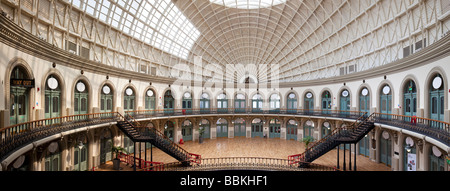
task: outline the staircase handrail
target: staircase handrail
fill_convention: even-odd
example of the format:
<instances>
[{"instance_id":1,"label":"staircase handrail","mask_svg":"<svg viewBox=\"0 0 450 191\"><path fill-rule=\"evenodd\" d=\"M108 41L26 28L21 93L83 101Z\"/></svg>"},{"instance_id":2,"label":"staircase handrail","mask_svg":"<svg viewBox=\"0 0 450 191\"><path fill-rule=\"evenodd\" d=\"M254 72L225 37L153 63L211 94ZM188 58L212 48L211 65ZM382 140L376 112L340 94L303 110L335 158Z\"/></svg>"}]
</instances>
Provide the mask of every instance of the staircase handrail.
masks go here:
<instances>
[{"instance_id":1,"label":"staircase handrail","mask_svg":"<svg viewBox=\"0 0 450 191\"><path fill-rule=\"evenodd\" d=\"M337 127L336 129L331 132L331 133L320 140L316 142L312 143L313 144L302 153L301 154L293 155L288 156L289 159L294 160L294 159L300 161L300 160L304 160L305 158L306 153L314 149L314 147L315 147L326 141L332 137L336 135L341 133L342 129L343 130L345 129L341 127ZM349 129L353 130L357 128L360 124L372 117L373 114L368 117L366 117L367 113L366 111L364 114L360 116L357 120L350 125L350 127L345 127L347 131Z\"/></svg>"}]
</instances>

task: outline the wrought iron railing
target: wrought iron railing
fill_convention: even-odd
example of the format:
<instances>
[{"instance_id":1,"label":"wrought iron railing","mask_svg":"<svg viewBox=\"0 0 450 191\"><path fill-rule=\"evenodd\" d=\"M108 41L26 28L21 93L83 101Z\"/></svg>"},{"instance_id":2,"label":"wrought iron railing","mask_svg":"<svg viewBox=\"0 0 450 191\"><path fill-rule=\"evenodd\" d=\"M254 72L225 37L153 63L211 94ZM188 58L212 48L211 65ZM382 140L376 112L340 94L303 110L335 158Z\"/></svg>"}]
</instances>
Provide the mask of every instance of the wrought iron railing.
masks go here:
<instances>
[{"instance_id":1,"label":"wrought iron railing","mask_svg":"<svg viewBox=\"0 0 450 191\"><path fill-rule=\"evenodd\" d=\"M285 159L270 158L254 157L228 157L224 158L207 158L197 159L201 162L197 163L190 163L194 165L187 166L183 166L182 162L166 163L168 164L157 165L142 169L140 171L156 171L160 170L165 171L206 171L229 170L253 170L276 171L336 171L337 169L333 167L323 165L315 164L309 164L307 168L301 168L297 165L291 165L289 160Z\"/></svg>"},{"instance_id":2,"label":"wrought iron railing","mask_svg":"<svg viewBox=\"0 0 450 191\"><path fill-rule=\"evenodd\" d=\"M431 137L449 146L450 146L450 123L419 117L401 115L391 114L378 113L374 113L374 119L375 123L385 124L397 127L415 132L421 134Z\"/></svg>"},{"instance_id":3,"label":"wrought iron railing","mask_svg":"<svg viewBox=\"0 0 450 191\"><path fill-rule=\"evenodd\" d=\"M63 132L87 126L117 121L120 117L119 113L113 112L107 113L100 113L76 115L53 118L39 120L23 123L0 129L0 161L7 157L11 153L21 148L26 145L38 140Z\"/></svg>"},{"instance_id":4,"label":"wrought iron railing","mask_svg":"<svg viewBox=\"0 0 450 191\"><path fill-rule=\"evenodd\" d=\"M154 117L171 116L197 115L201 115L214 114L214 115L221 114L274 114L293 115L314 116L322 116L340 118L357 119L363 115L367 112L354 111L332 110L319 110L297 109L269 109L265 110L261 109L256 112L250 108L230 108L226 109L222 108L212 108L208 110L202 109L174 109L152 110L148 110L128 111L124 112L137 119L150 118Z\"/></svg>"}]
</instances>

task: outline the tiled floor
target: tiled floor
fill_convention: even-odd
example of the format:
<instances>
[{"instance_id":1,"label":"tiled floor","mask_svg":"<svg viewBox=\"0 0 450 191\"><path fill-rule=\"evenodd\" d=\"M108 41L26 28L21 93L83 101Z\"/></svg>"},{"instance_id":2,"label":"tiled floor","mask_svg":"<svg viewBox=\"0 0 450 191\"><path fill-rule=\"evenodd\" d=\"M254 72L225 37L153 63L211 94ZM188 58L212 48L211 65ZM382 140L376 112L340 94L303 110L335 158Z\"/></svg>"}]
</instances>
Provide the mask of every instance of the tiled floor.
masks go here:
<instances>
[{"instance_id":1,"label":"tiled floor","mask_svg":"<svg viewBox=\"0 0 450 191\"><path fill-rule=\"evenodd\" d=\"M234 137L236 138L228 138L206 139L201 145L197 142L187 141L181 146L189 152L202 155L202 158L238 157L257 157L274 158L287 159L289 155L299 154L303 152L305 149L304 143L292 140L255 138ZM390 167L383 164L376 163L363 156L357 156L357 171L390 171ZM330 166L336 166L337 150L333 150L318 159L313 162L315 163ZM153 161L167 163L178 161L157 148L153 148ZM97 170L108 170L112 169L112 163L108 165L108 164L102 166ZM121 164L122 170L132 170L130 165ZM343 165L343 151L340 149L340 157L341 169ZM348 169L348 161L349 153L347 150L346 155L347 167ZM150 160L150 150L147 150L147 160ZM354 162L354 155L352 155L352 169ZM140 154L143 159L144 157L144 152Z\"/></svg>"}]
</instances>

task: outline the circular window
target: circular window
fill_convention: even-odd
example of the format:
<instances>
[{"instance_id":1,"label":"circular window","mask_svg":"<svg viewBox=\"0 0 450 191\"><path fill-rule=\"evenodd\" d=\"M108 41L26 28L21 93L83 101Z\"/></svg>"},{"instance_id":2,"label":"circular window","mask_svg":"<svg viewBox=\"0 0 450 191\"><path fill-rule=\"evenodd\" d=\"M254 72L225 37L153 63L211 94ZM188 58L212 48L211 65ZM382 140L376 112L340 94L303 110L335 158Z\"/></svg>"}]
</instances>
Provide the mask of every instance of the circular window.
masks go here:
<instances>
[{"instance_id":1,"label":"circular window","mask_svg":"<svg viewBox=\"0 0 450 191\"><path fill-rule=\"evenodd\" d=\"M438 77L435 77L432 83L432 85L434 89L438 89L441 88L442 84L442 82L443 82L441 77L437 76Z\"/></svg>"},{"instance_id":2,"label":"circular window","mask_svg":"<svg viewBox=\"0 0 450 191\"><path fill-rule=\"evenodd\" d=\"M56 78L52 77L50 77L47 82L48 87L53 90L57 88L58 86L58 82Z\"/></svg>"},{"instance_id":3,"label":"circular window","mask_svg":"<svg viewBox=\"0 0 450 191\"><path fill-rule=\"evenodd\" d=\"M129 96L133 95L133 90L131 88L127 88L125 93L127 93L125 94Z\"/></svg>"},{"instance_id":4,"label":"circular window","mask_svg":"<svg viewBox=\"0 0 450 191\"><path fill-rule=\"evenodd\" d=\"M384 86L383 90L382 90L385 95L388 95L389 94L391 90L389 86L387 85L385 86Z\"/></svg>"},{"instance_id":5,"label":"circular window","mask_svg":"<svg viewBox=\"0 0 450 191\"><path fill-rule=\"evenodd\" d=\"M344 90L342 93L343 98L344 97L348 97L349 93L347 90Z\"/></svg>"},{"instance_id":6,"label":"circular window","mask_svg":"<svg viewBox=\"0 0 450 191\"><path fill-rule=\"evenodd\" d=\"M184 98L191 98L191 94L189 92L185 92L187 93L184 93Z\"/></svg>"},{"instance_id":7,"label":"circular window","mask_svg":"<svg viewBox=\"0 0 450 191\"><path fill-rule=\"evenodd\" d=\"M155 94L154 93L152 90L148 90L147 92L147 96L150 97L151 97Z\"/></svg>"},{"instance_id":8,"label":"circular window","mask_svg":"<svg viewBox=\"0 0 450 191\"><path fill-rule=\"evenodd\" d=\"M102 88L102 90L104 94L109 94L111 91L110 87L106 85Z\"/></svg>"},{"instance_id":9,"label":"circular window","mask_svg":"<svg viewBox=\"0 0 450 191\"><path fill-rule=\"evenodd\" d=\"M313 96L314 95L310 92L309 91L306 95L307 98L312 98Z\"/></svg>"},{"instance_id":10,"label":"circular window","mask_svg":"<svg viewBox=\"0 0 450 191\"><path fill-rule=\"evenodd\" d=\"M84 92L86 88L85 84L84 83L80 81L81 82L78 82L76 86L77 90L77 91L82 92Z\"/></svg>"},{"instance_id":11,"label":"circular window","mask_svg":"<svg viewBox=\"0 0 450 191\"><path fill-rule=\"evenodd\" d=\"M364 88L361 93L363 96L367 96L368 94L368 89L366 88Z\"/></svg>"}]
</instances>

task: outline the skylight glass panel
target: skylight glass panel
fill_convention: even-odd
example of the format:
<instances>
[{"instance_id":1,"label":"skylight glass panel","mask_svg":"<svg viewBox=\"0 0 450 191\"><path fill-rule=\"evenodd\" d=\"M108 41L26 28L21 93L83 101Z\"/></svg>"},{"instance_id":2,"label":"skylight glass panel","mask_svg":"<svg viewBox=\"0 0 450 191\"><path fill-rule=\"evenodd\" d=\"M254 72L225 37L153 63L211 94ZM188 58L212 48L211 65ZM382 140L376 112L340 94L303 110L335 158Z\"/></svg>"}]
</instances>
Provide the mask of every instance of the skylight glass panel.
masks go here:
<instances>
[{"instance_id":1,"label":"skylight glass panel","mask_svg":"<svg viewBox=\"0 0 450 191\"><path fill-rule=\"evenodd\" d=\"M186 59L189 54L190 50L200 35L200 33L194 26L170 0L68 0L73 6L97 18L101 21L108 24L112 27L153 46L176 56Z\"/></svg>"},{"instance_id":2,"label":"skylight glass panel","mask_svg":"<svg viewBox=\"0 0 450 191\"><path fill-rule=\"evenodd\" d=\"M228 7L232 8L245 9L254 9L270 7L276 5L287 2L285 1L287 0L210 0L210 2Z\"/></svg>"}]
</instances>

